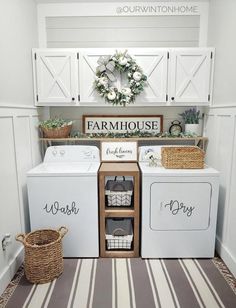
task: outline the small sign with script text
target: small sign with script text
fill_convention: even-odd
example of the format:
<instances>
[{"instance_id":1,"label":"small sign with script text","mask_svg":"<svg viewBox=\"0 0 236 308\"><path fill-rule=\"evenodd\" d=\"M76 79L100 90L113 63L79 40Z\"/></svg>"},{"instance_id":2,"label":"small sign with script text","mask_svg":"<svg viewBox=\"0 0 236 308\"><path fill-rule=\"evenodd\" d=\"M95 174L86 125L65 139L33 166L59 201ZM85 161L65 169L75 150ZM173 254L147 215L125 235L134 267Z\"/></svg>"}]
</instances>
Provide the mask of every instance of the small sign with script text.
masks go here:
<instances>
[{"instance_id":1,"label":"small sign with script text","mask_svg":"<svg viewBox=\"0 0 236 308\"><path fill-rule=\"evenodd\" d=\"M101 160L104 161L137 161L137 142L102 142L101 145Z\"/></svg>"}]
</instances>

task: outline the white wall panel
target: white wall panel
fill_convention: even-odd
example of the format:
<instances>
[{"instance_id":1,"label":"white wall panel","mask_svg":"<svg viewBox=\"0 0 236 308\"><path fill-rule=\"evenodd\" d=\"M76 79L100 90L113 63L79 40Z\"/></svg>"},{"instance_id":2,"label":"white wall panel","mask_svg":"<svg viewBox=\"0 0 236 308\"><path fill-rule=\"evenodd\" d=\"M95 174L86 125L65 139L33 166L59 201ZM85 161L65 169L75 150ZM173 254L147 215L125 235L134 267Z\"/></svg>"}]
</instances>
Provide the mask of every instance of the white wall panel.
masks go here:
<instances>
[{"instance_id":1,"label":"white wall panel","mask_svg":"<svg viewBox=\"0 0 236 308\"><path fill-rule=\"evenodd\" d=\"M18 247L14 239L15 234L21 232L21 217L20 213L18 189L17 169L15 157L14 131L13 124L13 119L11 116L7 117L8 116L0 118L0 137L1 141L0 154L0 188L1 204L0 227L0 245L5 234L9 233L12 237L12 244L8 247L6 251L3 251L1 246L0 249L0 295L2 290L1 287L1 282L4 286L5 279L9 281L12 277L9 271L5 274L8 264L12 262ZM5 276L2 282L2 277L4 273Z\"/></svg>"},{"instance_id":2,"label":"white wall panel","mask_svg":"<svg viewBox=\"0 0 236 308\"><path fill-rule=\"evenodd\" d=\"M236 180L236 108L211 108L207 117L205 131L206 136L209 138L209 143L207 151L207 163L211 165L220 171L220 182L219 205L218 212L217 235L217 248L218 252L235 276L236 274L236 246L235 241L236 231L235 227L236 215L236 209L235 205L236 201L236 189L235 191Z\"/></svg>"},{"instance_id":3,"label":"white wall panel","mask_svg":"<svg viewBox=\"0 0 236 308\"><path fill-rule=\"evenodd\" d=\"M215 153L217 157L216 160L217 168L220 172L220 178L221 186L220 184L219 204L218 213L219 217L217 225L217 233L220 239L223 240L225 234L224 230L225 222L227 221L228 207L229 206L227 198L229 180L231 168L231 156L233 141L233 135L228 133L233 131L233 121L230 115L218 115L216 120L218 128L215 135L217 146ZM212 135L211 139L214 137Z\"/></svg>"},{"instance_id":4,"label":"white wall panel","mask_svg":"<svg viewBox=\"0 0 236 308\"><path fill-rule=\"evenodd\" d=\"M134 28L123 28L116 29L112 28L100 29L48 29L47 33L48 41L54 41L73 42L75 39L78 43L86 41L93 41L95 44L100 41L112 44L117 41L125 41L129 44L129 41L142 42L157 41L198 41L198 28L140 28Z\"/></svg>"},{"instance_id":5,"label":"white wall panel","mask_svg":"<svg viewBox=\"0 0 236 308\"><path fill-rule=\"evenodd\" d=\"M231 173L231 179L229 189L230 189L229 196L229 201L230 207L228 213L228 224L227 224L229 227L227 231L228 233L228 238L227 240L229 244L230 242L231 250L234 252L233 255L236 262L236 229L235 225L236 219L236 205L235 207L236 201L236 115L234 115L234 119L233 140L233 151L232 157L233 157Z\"/></svg>"},{"instance_id":6,"label":"white wall panel","mask_svg":"<svg viewBox=\"0 0 236 308\"><path fill-rule=\"evenodd\" d=\"M32 159L31 142L30 121L30 117L28 116L15 117L14 122L15 134L16 154L17 170L19 182L19 188L22 193L20 195L21 210L22 222L22 227L27 230L29 230L29 219L28 202L27 197L26 176L26 172L32 168Z\"/></svg>"},{"instance_id":7,"label":"white wall panel","mask_svg":"<svg viewBox=\"0 0 236 308\"><path fill-rule=\"evenodd\" d=\"M100 17L50 17L46 18L47 46L50 47L160 47L164 46L172 47L187 46L189 47L198 46L199 36L199 16L128 16L112 16Z\"/></svg>"},{"instance_id":8,"label":"white wall panel","mask_svg":"<svg viewBox=\"0 0 236 308\"><path fill-rule=\"evenodd\" d=\"M141 16L137 17L133 16L126 17L122 16L116 17L112 16L100 17L96 16L92 17L71 17L47 17L46 25L48 29L70 29L77 28L75 29L86 28L94 28L94 25L96 25L96 29L100 29L109 28L113 29L122 28L169 28L173 27L190 28L199 28L199 16L167 16L149 17Z\"/></svg>"},{"instance_id":9,"label":"white wall panel","mask_svg":"<svg viewBox=\"0 0 236 308\"><path fill-rule=\"evenodd\" d=\"M0 154L1 159L0 162L0 178L1 186L0 184L1 198L1 213L0 217L1 221L0 225L1 231L1 236L4 232L7 232L8 225L10 224L13 232L15 233L21 231L21 223L19 217L18 194L17 168L16 163L15 157L16 153L15 150L13 121L13 117L0 117L0 137L1 141ZM15 246L14 240L13 245Z\"/></svg>"},{"instance_id":10,"label":"white wall panel","mask_svg":"<svg viewBox=\"0 0 236 308\"><path fill-rule=\"evenodd\" d=\"M22 249L22 245L15 241L15 234L29 231L29 225L28 206L26 184L26 172L41 160L38 138L36 134L38 118L37 108L0 108L0 137L1 141L0 154L0 186L1 204L0 227L0 244L5 234L11 234L12 244L6 248L5 252L0 245L0 295L1 294L20 264L21 260L19 253Z\"/></svg>"}]
</instances>

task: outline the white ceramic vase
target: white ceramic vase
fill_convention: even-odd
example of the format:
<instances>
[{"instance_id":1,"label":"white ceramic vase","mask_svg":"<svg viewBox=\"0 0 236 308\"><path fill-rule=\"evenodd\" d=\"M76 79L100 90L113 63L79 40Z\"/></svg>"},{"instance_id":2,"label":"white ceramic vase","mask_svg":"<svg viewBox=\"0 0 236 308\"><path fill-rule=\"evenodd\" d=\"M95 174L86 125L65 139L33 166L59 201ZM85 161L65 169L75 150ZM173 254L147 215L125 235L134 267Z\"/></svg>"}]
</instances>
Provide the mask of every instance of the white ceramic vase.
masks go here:
<instances>
[{"instance_id":1,"label":"white ceramic vase","mask_svg":"<svg viewBox=\"0 0 236 308\"><path fill-rule=\"evenodd\" d=\"M198 136L201 136L201 128L200 124L185 124L185 133L190 133L194 134Z\"/></svg>"}]
</instances>

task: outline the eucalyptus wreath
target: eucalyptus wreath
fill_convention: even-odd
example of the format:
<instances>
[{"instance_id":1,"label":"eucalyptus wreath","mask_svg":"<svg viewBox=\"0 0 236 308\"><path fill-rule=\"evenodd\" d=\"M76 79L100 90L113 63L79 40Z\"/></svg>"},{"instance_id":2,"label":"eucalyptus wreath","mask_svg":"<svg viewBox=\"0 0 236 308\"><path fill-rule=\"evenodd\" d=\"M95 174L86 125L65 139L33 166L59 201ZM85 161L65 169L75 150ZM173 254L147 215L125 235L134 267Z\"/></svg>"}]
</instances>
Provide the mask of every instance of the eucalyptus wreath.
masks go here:
<instances>
[{"instance_id":1,"label":"eucalyptus wreath","mask_svg":"<svg viewBox=\"0 0 236 308\"><path fill-rule=\"evenodd\" d=\"M136 97L143 91L146 84L147 77L143 72L140 66L137 65L136 60L131 57L126 51L122 53L123 52L117 52L111 56L104 56L99 58L98 62L99 66L97 67L96 72L95 88L101 97L105 98L106 102L110 103L114 105L121 105L125 106L127 104L134 103ZM114 74L116 71L127 75L127 85L123 86L120 92L117 87L112 86L112 83L117 80Z\"/></svg>"}]
</instances>

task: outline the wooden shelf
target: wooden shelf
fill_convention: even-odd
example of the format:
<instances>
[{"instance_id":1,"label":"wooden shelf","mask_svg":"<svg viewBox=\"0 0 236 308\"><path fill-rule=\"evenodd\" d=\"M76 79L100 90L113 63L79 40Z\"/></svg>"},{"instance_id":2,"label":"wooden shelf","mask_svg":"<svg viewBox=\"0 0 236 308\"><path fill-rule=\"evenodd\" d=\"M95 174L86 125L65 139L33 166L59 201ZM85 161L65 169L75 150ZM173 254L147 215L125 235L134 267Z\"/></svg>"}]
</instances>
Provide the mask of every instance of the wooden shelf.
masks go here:
<instances>
[{"instance_id":1,"label":"wooden shelf","mask_svg":"<svg viewBox=\"0 0 236 308\"><path fill-rule=\"evenodd\" d=\"M131 258L136 257L138 256L134 255L134 251L132 250L119 250L121 251L117 250L115 251L111 250L107 250L106 253L107 254L103 257L115 258L113 257L120 258Z\"/></svg>"},{"instance_id":2,"label":"wooden shelf","mask_svg":"<svg viewBox=\"0 0 236 308\"><path fill-rule=\"evenodd\" d=\"M135 212L136 211L132 210L125 209L122 207L121 206L120 210L111 209L107 209L107 206L105 209L105 217L133 217Z\"/></svg>"},{"instance_id":3,"label":"wooden shelf","mask_svg":"<svg viewBox=\"0 0 236 308\"><path fill-rule=\"evenodd\" d=\"M102 163L99 172L99 196L100 218L100 257L139 257L139 213L140 209L139 188L139 168L137 163ZM106 227L106 218L115 218L117 217L127 217L132 218L133 222L133 241L131 250L106 250L106 241L105 237ZM134 188L133 195L133 203L131 207L110 207L106 206L105 189L106 177L113 176L120 176L118 175L127 176L131 176L133 179Z\"/></svg>"}]
</instances>

